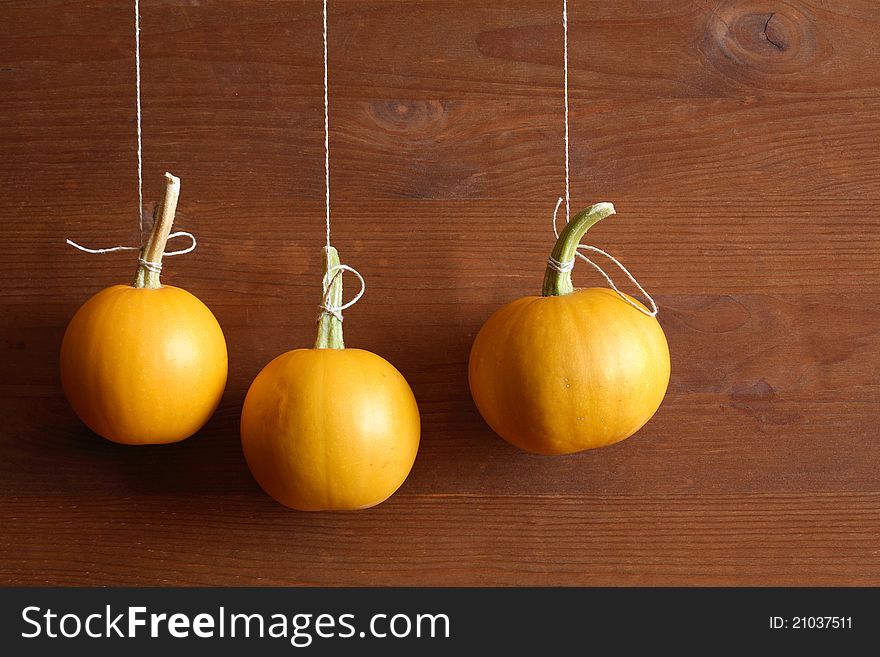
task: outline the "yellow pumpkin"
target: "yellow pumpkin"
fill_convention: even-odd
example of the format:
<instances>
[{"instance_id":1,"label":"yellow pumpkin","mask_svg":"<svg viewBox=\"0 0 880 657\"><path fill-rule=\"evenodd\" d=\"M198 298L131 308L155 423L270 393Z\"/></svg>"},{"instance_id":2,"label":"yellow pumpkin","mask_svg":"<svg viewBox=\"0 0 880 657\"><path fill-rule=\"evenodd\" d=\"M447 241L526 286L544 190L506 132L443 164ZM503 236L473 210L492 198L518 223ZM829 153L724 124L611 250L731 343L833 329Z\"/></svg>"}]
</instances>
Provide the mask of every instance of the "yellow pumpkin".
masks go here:
<instances>
[{"instance_id":1,"label":"yellow pumpkin","mask_svg":"<svg viewBox=\"0 0 880 657\"><path fill-rule=\"evenodd\" d=\"M68 326L61 348L61 373L63 388L72 407L83 422L96 433L112 441L129 444L170 443L189 437L204 425L214 412L224 391L227 375L227 354L224 336L213 314L200 300L185 290L170 285L154 289L117 285L101 290L79 309Z\"/></svg>"},{"instance_id":2,"label":"yellow pumpkin","mask_svg":"<svg viewBox=\"0 0 880 657\"><path fill-rule=\"evenodd\" d=\"M558 263L572 263L580 239L589 227L615 210L608 203L594 206L575 217L559 237L548 266L542 296L523 297L503 307L488 319L475 338L469 361L469 384L476 406L490 427L504 439L523 450L540 454L567 454L613 444L634 434L655 414L666 392L670 374L670 359L666 337L656 318L642 312L625 301L613 290L598 287L576 291L571 286L570 267L560 267ZM630 301L644 309L639 302L627 296Z\"/></svg>"},{"instance_id":3,"label":"yellow pumpkin","mask_svg":"<svg viewBox=\"0 0 880 657\"><path fill-rule=\"evenodd\" d=\"M241 444L251 472L264 491L283 505L305 511L362 509L379 504L392 495L407 478L416 457L420 436L420 419L415 397L404 377L390 363L370 351L344 348L341 319L336 311L328 312L326 303L319 319L318 337L315 348L289 351L271 361L257 376L246 395L241 417ZM340 306L342 294L338 255L331 246L324 251L325 280L332 309Z\"/></svg>"},{"instance_id":4,"label":"yellow pumpkin","mask_svg":"<svg viewBox=\"0 0 880 657\"><path fill-rule=\"evenodd\" d=\"M100 291L79 308L67 328L62 342L60 364L63 389L73 409L84 423L96 433L114 442L132 445L170 443L185 439L202 427L212 415L220 401L227 380L227 349L222 331L213 314L199 299L183 289L161 285L158 272L176 206L179 180L167 174L169 180L161 216L149 238L133 285L116 285Z\"/></svg>"}]
</instances>

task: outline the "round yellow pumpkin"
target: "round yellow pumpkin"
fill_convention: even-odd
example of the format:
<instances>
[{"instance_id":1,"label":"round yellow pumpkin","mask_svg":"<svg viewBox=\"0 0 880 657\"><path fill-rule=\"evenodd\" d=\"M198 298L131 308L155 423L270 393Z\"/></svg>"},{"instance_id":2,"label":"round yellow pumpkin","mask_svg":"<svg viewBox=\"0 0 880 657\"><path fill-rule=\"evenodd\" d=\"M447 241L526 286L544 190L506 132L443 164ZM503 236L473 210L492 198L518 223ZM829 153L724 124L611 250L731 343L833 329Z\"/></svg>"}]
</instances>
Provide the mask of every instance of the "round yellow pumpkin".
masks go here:
<instances>
[{"instance_id":1,"label":"round yellow pumpkin","mask_svg":"<svg viewBox=\"0 0 880 657\"><path fill-rule=\"evenodd\" d=\"M344 348L341 318L336 310L328 311L325 305L319 320L316 348L292 350L275 358L258 374L247 394L241 416L241 443L250 470L264 491L283 505L303 511L353 510L375 506L390 497L406 479L416 458L420 437L420 420L416 400L405 378L388 361L369 351ZM328 288L333 306L339 309L342 294L338 255L332 247L325 248L325 276L337 272Z\"/></svg>"},{"instance_id":2,"label":"round yellow pumpkin","mask_svg":"<svg viewBox=\"0 0 880 657\"><path fill-rule=\"evenodd\" d=\"M255 479L268 494L286 506L301 510L350 510L373 506L389 498L406 479L414 462L419 445L420 427L418 408L412 392L404 377L385 359L364 349L295 349L275 358L258 375L248 391L241 416L241 436L244 453Z\"/></svg>"},{"instance_id":3,"label":"round yellow pumpkin","mask_svg":"<svg viewBox=\"0 0 880 657\"><path fill-rule=\"evenodd\" d=\"M544 295L521 298L501 308L483 325L473 344L469 361L469 384L476 406L490 427L501 437L525 451L542 454L567 454L613 444L634 434L654 415L664 398L670 375L670 358L666 337L656 318L640 311L612 290L599 287L576 291L571 287L570 272L550 266L545 277ZM579 241L588 227L614 210L609 204L599 204L575 217L560 236L550 262L571 263ZM632 303L644 308L637 300L627 297Z\"/></svg>"},{"instance_id":4,"label":"round yellow pumpkin","mask_svg":"<svg viewBox=\"0 0 880 657\"><path fill-rule=\"evenodd\" d=\"M176 442L191 436L207 422L220 402L227 378L227 349L222 331L212 312L195 296L178 287L138 288L126 285L117 285L102 290L80 307L66 330L61 349L61 375L63 388L72 407L83 422L96 433L115 442L127 444L152 444Z\"/></svg>"}]
</instances>

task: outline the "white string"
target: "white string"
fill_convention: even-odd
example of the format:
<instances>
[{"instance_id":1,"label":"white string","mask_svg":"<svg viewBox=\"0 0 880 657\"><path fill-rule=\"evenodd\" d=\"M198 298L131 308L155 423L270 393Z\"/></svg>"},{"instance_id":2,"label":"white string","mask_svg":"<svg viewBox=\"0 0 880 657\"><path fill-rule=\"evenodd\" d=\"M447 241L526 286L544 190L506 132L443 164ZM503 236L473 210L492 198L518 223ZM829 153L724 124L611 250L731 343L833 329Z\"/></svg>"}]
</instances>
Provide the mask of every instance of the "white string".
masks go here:
<instances>
[{"instance_id":1,"label":"white string","mask_svg":"<svg viewBox=\"0 0 880 657\"><path fill-rule=\"evenodd\" d=\"M558 241L559 235L557 224L557 217L558 211L564 199L561 196L558 200L554 210L553 217L553 229L555 237ZM568 216L566 219L566 223L570 222Z\"/></svg>"},{"instance_id":2,"label":"white string","mask_svg":"<svg viewBox=\"0 0 880 657\"><path fill-rule=\"evenodd\" d=\"M143 257L139 257L138 261L140 265L144 267L148 271L158 274L160 274L162 269L162 264L157 262L146 261Z\"/></svg>"},{"instance_id":3,"label":"white string","mask_svg":"<svg viewBox=\"0 0 880 657\"><path fill-rule=\"evenodd\" d=\"M326 246L331 246L330 199L329 141L329 110L328 75L328 57L327 0L323 0L323 41L324 85L324 138L325 160L325 201L326 223Z\"/></svg>"},{"instance_id":4,"label":"white string","mask_svg":"<svg viewBox=\"0 0 880 657\"><path fill-rule=\"evenodd\" d=\"M66 243L75 248L86 253L93 254L103 254L121 251L142 251L144 247L126 246L116 246L105 248L92 249L81 245L67 238ZM174 251L163 253L163 257L169 257L187 254L193 251L197 245L197 241L195 237L192 233L185 231L179 231L169 234L168 240L179 237L189 237L192 243L186 248ZM151 272L161 273L162 263L148 261L141 257L137 261Z\"/></svg>"},{"instance_id":5,"label":"white string","mask_svg":"<svg viewBox=\"0 0 880 657\"><path fill-rule=\"evenodd\" d=\"M582 244L579 244L575 255L588 263L600 273L605 279L611 288L626 302L641 312L651 317L656 317L659 311L658 307L653 299L638 282L625 266L610 254L594 246ZM580 252L581 249L594 252L604 256L611 260L628 278L645 298L649 303L651 310L647 311L641 306L632 301L629 297L625 295L618 289L610 276L602 268Z\"/></svg>"},{"instance_id":6,"label":"white string","mask_svg":"<svg viewBox=\"0 0 880 657\"><path fill-rule=\"evenodd\" d=\"M348 265L338 264L329 268L325 274L323 280L323 286L324 292L321 305L322 311L333 316L341 322L343 319L342 311L354 305L363 296L366 287L364 278L358 271ZM335 305L330 302L331 288L337 277L342 276L344 271L348 271L354 274L359 280L361 287L360 291L348 302L339 305Z\"/></svg>"},{"instance_id":7,"label":"white string","mask_svg":"<svg viewBox=\"0 0 880 657\"><path fill-rule=\"evenodd\" d=\"M187 254L195 250L197 243L195 236L191 233L186 231L177 231L169 234L169 240L176 237L181 237L185 236L190 238L191 242L190 246L184 249L169 252L167 251L163 253L163 257L169 257Z\"/></svg>"},{"instance_id":8,"label":"white string","mask_svg":"<svg viewBox=\"0 0 880 657\"><path fill-rule=\"evenodd\" d=\"M563 0L563 20L564 42L564 115L565 131L564 135L565 155L565 190L566 222L570 221L570 158L569 151L570 147L569 130L569 101L568 78L569 55L568 52L568 23L567 0Z\"/></svg>"},{"instance_id":9,"label":"white string","mask_svg":"<svg viewBox=\"0 0 880 657\"><path fill-rule=\"evenodd\" d=\"M548 259L548 265L554 270L560 273L567 273L572 271L574 267L575 261L574 259L568 262L562 262L558 260L551 255Z\"/></svg>"},{"instance_id":10,"label":"white string","mask_svg":"<svg viewBox=\"0 0 880 657\"><path fill-rule=\"evenodd\" d=\"M66 243L71 246L77 249L90 254L101 254L119 251L140 250L140 247L124 246L117 246L105 248L93 249L80 245L67 238Z\"/></svg>"},{"instance_id":11,"label":"white string","mask_svg":"<svg viewBox=\"0 0 880 657\"><path fill-rule=\"evenodd\" d=\"M137 138L137 166L139 213L138 213L141 246L144 242L143 211L142 155L142 121L141 98L141 73L140 50L140 29L139 0L134 0L135 22L135 58L136 104Z\"/></svg>"}]
</instances>

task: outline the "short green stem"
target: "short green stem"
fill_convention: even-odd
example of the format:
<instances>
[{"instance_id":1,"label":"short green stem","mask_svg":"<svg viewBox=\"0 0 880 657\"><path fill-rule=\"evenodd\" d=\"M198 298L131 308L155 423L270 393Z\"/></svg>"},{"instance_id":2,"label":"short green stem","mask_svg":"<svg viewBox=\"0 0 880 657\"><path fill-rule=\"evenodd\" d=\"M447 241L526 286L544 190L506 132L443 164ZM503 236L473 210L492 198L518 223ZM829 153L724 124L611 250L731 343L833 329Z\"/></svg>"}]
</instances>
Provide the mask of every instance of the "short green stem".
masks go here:
<instances>
[{"instance_id":1,"label":"short green stem","mask_svg":"<svg viewBox=\"0 0 880 657\"><path fill-rule=\"evenodd\" d=\"M140 259L133 284L135 288L149 288L153 289L161 287L159 274L166 245L170 234L174 219L180 191L180 179L166 172L165 176L166 182L165 194L147 241L140 253ZM142 262L151 263L152 266L146 266Z\"/></svg>"},{"instance_id":2,"label":"short green stem","mask_svg":"<svg viewBox=\"0 0 880 657\"><path fill-rule=\"evenodd\" d=\"M596 204L576 215L565 227L559 236L552 251L550 261L560 265L548 264L543 283L542 296L562 296L573 292L573 287L571 279L571 271L560 271L560 269L567 269L566 265L574 261L578 245L589 228L602 219L616 212L611 203L604 202Z\"/></svg>"},{"instance_id":3,"label":"short green stem","mask_svg":"<svg viewBox=\"0 0 880 657\"><path fill-rule=\"evenodd\" d=\"M326 246L323 250L322 262L323 274L323 293L321 307L321 312L318 319L318 328L315 349L344 349L343 330L340 307L342 303L343 292L342 277L342 270L338 269L340 262L337 250L331 246Z\"/></svg>"}]
</instances>

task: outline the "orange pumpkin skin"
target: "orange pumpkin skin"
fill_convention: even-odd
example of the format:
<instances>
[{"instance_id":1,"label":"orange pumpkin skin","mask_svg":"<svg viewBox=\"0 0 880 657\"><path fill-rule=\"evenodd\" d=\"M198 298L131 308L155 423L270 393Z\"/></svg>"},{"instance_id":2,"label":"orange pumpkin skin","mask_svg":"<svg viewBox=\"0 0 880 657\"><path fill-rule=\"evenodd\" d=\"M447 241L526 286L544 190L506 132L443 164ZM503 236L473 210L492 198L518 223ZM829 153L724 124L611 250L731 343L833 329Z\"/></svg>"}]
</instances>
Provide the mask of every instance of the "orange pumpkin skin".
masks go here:
<instances>
[{"instance_id":1,"label":"orange pumpkin skin","mask_svg":"<svg viewBox=\"0 0 880 657\"><path fill-rule=\"evenodd\" d=\"M218 406L227 380L227 349L222 331L213 314L198 298L178 287L139 288L117 284L100 291L79 308L67 328L61 347L61 379L66 396L77 415L94 432L114 442L131 445L173 443L189 437L204 425Z\"/></svg>"},{"instance_id":2,"label":"orange pumpkin skin","mask_svg":"<svg viewBox=\"0 0 880 657\"><path fill-rule=\"evenodd\" d=\"M634 309L608 288L589 288L561 296L528 296L515 301L498 310L484 325L474 341L469 362L469 382L472 396L482 416L494 431L518 448L538 454L565 454L610 445L631 436L653 416L665 395L670 375L670 361L667 340L657 320Z\"/></svg>"},{"instance_id":3,"label":"orange pumpkin skin","mask_svg":"<svg viewBox=\"0 0 880 657\"><path fill-rule=\"evenodd\" d=\"M241 416L241 437L244 454L255 479L268 494L282 504L302 511L349 510L371 507L384 501L398 489L410 472L419 446L420 422L416 400L406 380L392 365L378 355L364 349L297 349L278 356L259 373L248 391Z\"/></svg>"}]
</instances>

